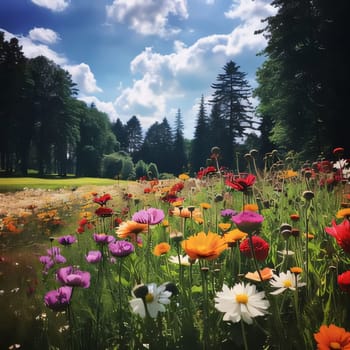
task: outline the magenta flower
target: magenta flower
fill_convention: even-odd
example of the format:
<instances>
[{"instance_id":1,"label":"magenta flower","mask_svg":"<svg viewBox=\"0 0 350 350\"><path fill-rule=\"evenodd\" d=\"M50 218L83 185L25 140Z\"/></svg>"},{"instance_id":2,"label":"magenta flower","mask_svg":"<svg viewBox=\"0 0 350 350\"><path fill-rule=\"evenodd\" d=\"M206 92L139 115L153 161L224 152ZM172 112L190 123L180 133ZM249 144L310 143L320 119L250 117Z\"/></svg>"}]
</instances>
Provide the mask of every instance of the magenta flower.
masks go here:
<instances>
[{"instance_id":1,"label":"magenta flower","mask_svg":"<svg viewBox=\"0 0 350 350\"><path fill-rule=\"evenodd\" d=\"M66 258L60 254L60 249L57 247L53 247L49 249L48 248L47 253L49 255L44 256L40 256L39 260L43 265L44 263L44 268L43 273L48 273L48 270L53 267L56 263L64 263L66 262Z\"/></svg>"},{"instance_id":2,"label":"magenta flower","mask_svg":"<svg viewBox=\"0 0 350 350\"><path fill-rule=\"evenodd\" d=\"M92 263L96 263L100 262L102 258L102 254L101 251L89 251L86 257L87 262Z\"/></svg>"},{"instance_id":3,"label":"magenta flower","mask_svg":"<svg viewBox=\"0 0 350 350\"><path fill-rule=\"evenodd\" d=\"M154 208L150 208L146 210L141 210L135 213L132 217L132 221L145 224L154 225L159 223L163 220L165 216L163 210Z\"/></svg>"},{"instance_id":4,"label":"magenta flower","mask_svg":"<svg viewBox=\"0 0 350 350\"><path fill-rule=\"evenodd\" d=\"M125 257L129 255L134 252L134 248L133 244L127 241L120 240L109 244L109 249L112 255L116 257Z\"/></svg>"},{"instance_id":5,"label":"magenta flower","mask_svg":"<svg viewBox=\"0 0 350 350\"><path fill-rule=\"evenodd\" d=\"M108 244L114 241L116 239L112 236L104 233L97 234L99 233L94 233L93 236L94 241L99 244Z\"/></svg>"},{"instance_id":6,"label":"magenta flower","mask_svg":"<svg viewBox=\"0 0 350 350\"><path fill-rule=\"evenodd\" d=\"M77 287L88 288L90 285L90 273L88 272L82 271L71 266L67 266L69 267L63 267L58 270L56 275L57 279L58 280L63 284L68 286Z\"/></svg>"},{"instance_id":7,"label":"magenta flower","mask_svg":"<svg viewBox=\"0 0 350 350\"><path fill-rule=\"evenodd\" d=\"M76 237L72 235L67 235L65 236L59 237L58 240L59 243L65 246L68 246L74 243L75 241L76 243Z\"/></svg>"},{"instance_id":8,"label":"magenta flower","mask_svg":"<svg viewBox=\"0 0 350 350\"><path fill-rule=\"evenodd\" d=\"M71 299L72 294L72 290L73 288L68 286L64 286L59 288L57 289L59 290L54 290L47 292L44 298L45 305L51 309L55 311L61 311L65 309L69 304Z\"/></svg>"},{"instance_id":9,"label":"magenta flower","mask_svg":"<svg viewBox=\"0 0 350 350\"><path fill-rule=\"evenodd\" d=\"M232 216L232 220L240 230L246 233L251 234L256 231L258 231L261 227L264 217L261 215L255 212L249 211L244 211L234 216Z\"/></svg>"}]
</instances>

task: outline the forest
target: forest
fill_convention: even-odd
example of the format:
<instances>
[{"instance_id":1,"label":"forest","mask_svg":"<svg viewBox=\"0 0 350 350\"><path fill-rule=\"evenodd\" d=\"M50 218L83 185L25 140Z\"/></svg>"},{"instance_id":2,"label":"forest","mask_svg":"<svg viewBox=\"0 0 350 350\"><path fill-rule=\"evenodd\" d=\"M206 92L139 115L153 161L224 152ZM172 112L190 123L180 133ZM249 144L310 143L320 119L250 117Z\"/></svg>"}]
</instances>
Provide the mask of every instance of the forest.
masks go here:
<instances>
[{"instance_id":1,"label":"forest","mask_svg":"<svg viewBox=\"0 0 350 350\"><path fill-rule=\"evenodd\" d=\"M349 70L345 52L347 34L345 1L340 1L335 4L325 0L305 1L276 0L271 3L278 9L275 15L264 20L264 29L254 34L266 36L267 46L260 54L266 59L256 73L257 87L252 89L237 63L231 60L212 74L217 77L211 86L213 92L208 105L202 95L196 118L193 140L185 139L183 119L190 117L182 114L180 105L175 118L175 125L171 126L166 117L143 132L139 118L133 114L125 124L119 119L111 121L106 114L78 99L78 91L69 73L43 55L29 59L24 54L16 38L5 41L4 33L0 31L0 116L1 124L0 153L0 169L2 175L25 175L35 172L40 176L51 174L136 179L143 177L151 178L186 172L194 174L211 162L211 151L214 146L220 150L220 165L238 171L246 153L253 149L257 150L261 158L273 150L284 155L290 151L302 162L327 157L331 149L348 146L346 87ZM258 105L253 108L251 101L252 96L258 100Z\"/></svg>"}]
</instances>

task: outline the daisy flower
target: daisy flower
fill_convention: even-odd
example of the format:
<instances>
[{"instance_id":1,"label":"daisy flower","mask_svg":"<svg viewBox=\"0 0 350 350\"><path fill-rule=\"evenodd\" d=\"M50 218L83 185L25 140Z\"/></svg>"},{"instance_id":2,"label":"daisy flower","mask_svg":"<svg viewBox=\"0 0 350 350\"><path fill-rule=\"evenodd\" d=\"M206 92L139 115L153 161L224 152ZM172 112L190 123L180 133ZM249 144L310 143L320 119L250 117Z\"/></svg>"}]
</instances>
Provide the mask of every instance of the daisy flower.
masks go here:
<instances>
[{"instance_id":1,"label":"daisy flower","mask_svg":"<svg viewBox=\"0 0 350 350\"><path fill-rule=\"evenodd\" d=\"M248 324L252 324L254 317L266 315L269 305L269 301L265 299L265 293L256 291L256 286L249 283L245 284L242 282L236 284L231 288L224 284L222 291L217 293L215 299L215 308L219 311L224 313L223 319L224 321L239 322L241 319Z\"/></svg>"},{"instance_id":2,"label":"daisy flower","mask_svg":"<svg viewBox=\"0 0 350 350\"><path fill-rule=\"evenodd\" d=\"M270 294L275 295L277 295L283 292L288 289L295 291L297 287L301 287L306 285L306 283L302 282L300 282L300 275L293 274L291 271L287 271L286 273L282 272L277 275L275 273L270 281L270 285L274 288L278 288L276 290L270 293Z\"/></svg>"}]
</instances>

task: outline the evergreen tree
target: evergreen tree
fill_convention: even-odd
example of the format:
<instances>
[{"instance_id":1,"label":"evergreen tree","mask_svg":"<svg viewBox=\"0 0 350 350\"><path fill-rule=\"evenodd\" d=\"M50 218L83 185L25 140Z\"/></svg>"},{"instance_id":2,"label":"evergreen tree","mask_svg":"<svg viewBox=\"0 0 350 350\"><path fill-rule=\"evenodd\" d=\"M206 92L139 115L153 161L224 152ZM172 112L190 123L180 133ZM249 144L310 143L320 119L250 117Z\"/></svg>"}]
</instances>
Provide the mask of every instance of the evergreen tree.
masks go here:
<instances>
[{"instance_id":1,"label":"evergreen tree","mask_svg":"<svg viewBox=\"0 0 350 350\"><path fill-rule=\"evenodd\" d=\"M187 167L187 157L185 151L185 144L183 132L184 126L180 109L178 109L175 120L175 131L173 149L173 167L171 172L177 175L184 171Z\"/></svg>"},{"instance_id":2,"label":"evergreen tree","mask_svg":"<svg viewBox=\"0 0 350 350\"><path fill-rule=\"evenodd\" d=\"M217 106L220 110L220 116L225 122L225 128L222 132L222 136L224 139L224 146L222 149L225 163L229 164L232 159L236 142L240 140L246 133L246 128L253 128L252 121L250 97L252 92L248 82L245 78L247 74L240 71L240 67L236 65L234 61L230 61L223 67L224 73L217 75L217 82L212 84L211 86L214 90L213 97L211 102L218 105Z\"/></svg>"},{"instance_id":3,"label":"evergreen tree","mask_svg":"<svg viewBox=\"0 0 350 350\"><path fill-rule=\"evenodd\" d=\"M142 130L141 124L139 120L136 116L132 116L128 121L124 129L125 131L126 136L127 140L127 149L126 151L133 157L141 148L143 139Z\"/></svg>"},{"instance_id":4,"label":"evergreen tree","mask_svg":"<svg viewBox=\"0 0 350 350\"><path fill-rule=\"evenodd\" d=\"M123 124L121 120L119 118L113 123L112 124L112 131L114 134L116 138L119 143L120 147L121 150L126 151L127 151L128 143L128 139L126 129L125 131L126 127Z\"/></svg>"}]
</instances>

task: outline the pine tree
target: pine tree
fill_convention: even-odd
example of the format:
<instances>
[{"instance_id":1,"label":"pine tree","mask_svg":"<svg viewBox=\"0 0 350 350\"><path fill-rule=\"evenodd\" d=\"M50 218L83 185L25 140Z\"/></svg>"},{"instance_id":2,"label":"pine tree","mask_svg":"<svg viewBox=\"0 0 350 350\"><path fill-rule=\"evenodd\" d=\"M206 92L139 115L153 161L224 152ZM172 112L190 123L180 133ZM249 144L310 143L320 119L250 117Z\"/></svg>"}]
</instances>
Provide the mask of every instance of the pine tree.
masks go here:
<instances>
[{"instance_id":1,"label":"pine tree","mask_svg":"<svg viewBox=\"0 0 350 350\"><path fill-rule=\"evenodd\" d=\"M180 109L178 109L175 120L175 127L173 139L174 139L173 148L173 163L172 172L176 175L184 171L187 167L187 157L185 151L185 145L184 136L183 132L184 126Z\"/></svg>"}]
</instances>

